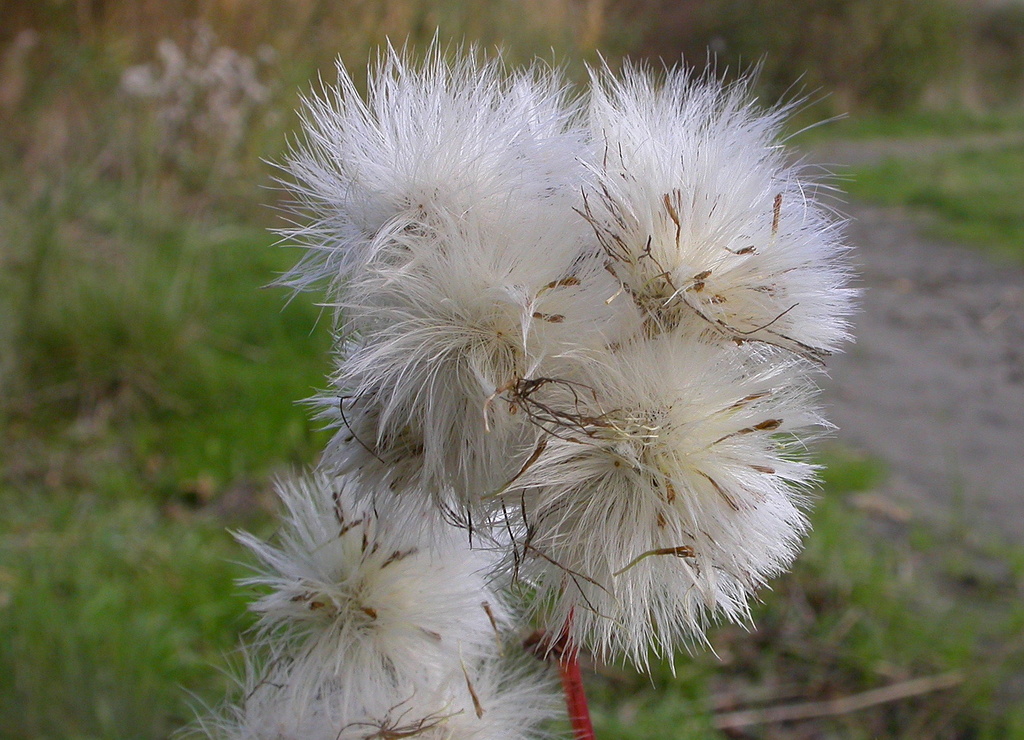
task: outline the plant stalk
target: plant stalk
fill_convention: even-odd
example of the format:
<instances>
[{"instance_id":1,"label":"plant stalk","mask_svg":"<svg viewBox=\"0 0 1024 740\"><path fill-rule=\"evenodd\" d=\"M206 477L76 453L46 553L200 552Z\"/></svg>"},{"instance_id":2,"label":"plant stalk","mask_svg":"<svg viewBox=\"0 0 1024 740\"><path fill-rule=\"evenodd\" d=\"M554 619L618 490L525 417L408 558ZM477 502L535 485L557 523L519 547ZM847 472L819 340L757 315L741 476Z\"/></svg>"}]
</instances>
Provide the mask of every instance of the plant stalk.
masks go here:
<instances>
[{"instance_id":1,"label":"plant stalk","mask_svg":"<svg viewBox=\"0 0 1024 740\"><path fill-rule=\"evenodd\" d=\"M567 706L567 710L573 733L574 740L595 740L593 728L583 684L579 661L579 649L567 641L565 648L558 660L558 664Z\"/></svg>"}]
</instances>

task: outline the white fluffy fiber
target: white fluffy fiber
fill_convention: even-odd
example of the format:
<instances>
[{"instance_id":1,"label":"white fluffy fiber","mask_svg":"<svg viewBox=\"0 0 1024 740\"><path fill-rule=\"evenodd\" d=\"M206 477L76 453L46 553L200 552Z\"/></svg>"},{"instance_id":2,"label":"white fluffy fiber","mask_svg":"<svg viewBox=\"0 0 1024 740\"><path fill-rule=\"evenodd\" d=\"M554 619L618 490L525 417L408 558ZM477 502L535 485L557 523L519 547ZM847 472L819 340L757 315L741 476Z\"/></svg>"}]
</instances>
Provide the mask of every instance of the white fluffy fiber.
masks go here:
<instances>
[{"instance_id":1,"label":"white fluffy fiber","mask_svg":"<svg viewBox=\"0 0 1024 740\"><path fill-rule=\"evenodd\" d=\"M469 215L460 222L402 239L411 266L369 270L343 311L360 330L340 348L334 383L339 392L322 406L340 429L323 458L325 466L342 472L372 462L366 454L371 450L379 461L394 459L400 467L415 458L420 467L417 485L431 491L455 490L464 503L472 505L481 493L501 484L521 463L514 451L530 447L539 430L495 400L522 379L546 372L585 351L602 347L612 314L605 302L611 284L593 261L579 262L578 234L532 233L529 222L500 236L491 235Z\"/></svg>"},{"instance_id":2,"label":"white fluffy fiber","mask_svg":"<svg viewBox=\"0 0 1024 740\"><path fill-rule=\"evenodd\" d=\"M250 661L245 680L238 686L239 701L204 719L194 730L202 736L216 740L358 740L413 737L425 740L537 740L553 737L546 728L558 713L560 700L551 678L540 664L494 658L462 665L429 685L405 683L399 677L383 690L364 694L361 703L353 704L350 699L351 688L335 678L320 685L317 695L299 712L286 688L294 683L295 666L278 654L258 664Z\"/></svg>"},{"instance_id":3,"label":"white fluffy fiber","mask_svg":"<svg viewBox=\"0 0 1024 740\"><path fill-rule=\"evenodd\" d=\"M753 100L748 81L727 85L708 75L701 77L679 68L668 71L662 81L650 70L628 66L618 76L606 69L592 73L589 120L593 140L589 163L597 184L587 191L585 209L628 301L631 295L656 326L673 329L685 323L728 340L766 343L815 358L835 350L849 338L849 317L855 293L848 286L850 275L840 223L819 201L820 187L802 169L787 162L787 151L777 142L788 109L761 110Z\"/></svg>"},{"instance_id":4,"label":"white fluffy fiber","mask_svg":"<svg viewBox=\"0 0 1024 740\"><path fill-rule=\"evenodd\" d=\"M673 69L660 81L649 71L629 66L618 76L605 69L592 74L588 118L592 138L587 163L592 179L581 185L580 215L593 227L597 256L618 286L605 300L619 312L615 340L555 379L539 385L523 405L535 407L547 433L527 467L501 495L503 505L513 510L515 548L505 564L537 594L536 606L553 632L565 631L606 659L623 656L643 667L651 650L670 655L680 644L702 639L711 619L746 620L749 596L792 563L808 524L800 507L815 470L801 459L805 442L827 426L814 408L811 366L848 340L853 298L840 224L816 199L816 185L790 165L777 139L786 110L759 110L745 82L732 86Z\"/></svg>"},{"instance_id":5,"label":"white fluffy fiber","mask_svg":"<svg viewBox=\"0 0 1024 740\"><path fill-rule=\"evenodd\" d=\"M516 480L516 489L505 494L506 506L521 527L506 565L537 591L536 605L555 634L566 628L577 644L587 645L606 660L622 655L643 667L650 649L669 656L682 644L702 639L707 621L720 616L741 621L747 617L747 596L790 565L808 524L800 508L814 468L798 459L798 443L822 423L808 399L809 389L793 362L760 366L739 348L683 343L662 335L624 345L587 369L576 388L555 385L538 394L544 403L573 410L578 423L554 431L539 458Z\"/></svg>"},{"instance_id":6,"label":"white fluffy fiber","mask_svg":"<svg viewBox=\"0 0 1024 740\"><path fill-rule=\"evenodd\" d=\"M643 667L651 650L665 654L702 637L711 619L746 620L749 595L791 565L808 525L802 508L815 469L802 459L803 443L826 427L814 406L813 368L848 339L853 299L841 221L820 201L820 186L790 162L778 139L786 108L760 109L745 82L734 85L672 69L660 78L641 68L593 71L588 98L572 101L557 74L538 66L517 73L471 52L449 56L433 46L421 63L389 48L371 68L365 98L342 68L337 85L305 103L304 136L286 163L301 222L285 234L308 251L284 282L300 288L326 284L336 330L334 374L315 405L334 431L316 478L282 487L289 516L279 545L245 539L266 569L254 582L271 590L258 601L262 646L275 657L237 723L306 706L280 737L358 737L525 738L514 717L542 717L535 679L509 674L493 658L494 629L510 620L487 578L504 575L530 589L550 637L564 632L605 659L623 657ZM469 539L499 552L484 554L468 549ZM446 517L471 530L452 533Z\"/></svg>"},{"instance_id":7,"label":"white fluffy fiber","mask_svg":"<svg viewBox=\"0 0 1024 740\"><path fill-rule=\"evenodd\" d=\"M228 740L363 740L367 738L414 737L430 740L530 740L548 736L543 725L557 713L558 696L541 665L503 658L501 631L509 627L509 616L500 598L483 582L490 555L469 550L464 532L416 521L421 514L407 510L398 516L382 518L369 497L358 495L350 481L313 476L280 484L278 491L287 513L276 546L247 534L239 537L261 561L262 572L247 582L266 591L252 606L260 615L255 640L245 648L245 678L240 681L237 701L200 721L195 730L203 736Z\"/></svg>"},{"instance_id":8,"label":"white fluffy fiber","mask_svg":"<svg viewBox=\"0 0 1024 740\"><path fill-rule=\"evenodd\" d=\"M306 140L287 163L295 190L312 220L289 234L311 250L287 280L298 287L328 281L339 334L334 390L319 400L320 414L339 430L324 456L324 469L360 474L371 483L422 490L442 501L472 508L481 491L495 487L519 466L513 450L530 449L537 431L493 399L538 369L605 342L605 326L615 315L605 302L611 284L600 263L588 259L592 231L573 211L585 172L580 156L585 143L557 74L539 67L510 75L498 61L482 61L472 52L450 63L435 46L419 65L391 48L371 71L365 101L342 68L337 87L307 102Z\"/></svg>"},{"instance_id":9,"label":"white fluffy fiber","mask_svg":"<svg viewBox=\"0 0 1024 740\"><path fill-rule=\"evenodd\" d=\"M511 225L528 227L551 201L558 201L574 194L581 133L567 126L574 108L566 103L564 85L556 74L539 66L511 74L499 60L486 60L474 50L456 50L451 59L435 44L420 63L389 47L369 70L366 97L362 96L344 67L339 64L337 85L307 99L303 119L304 140L294 149L286 165L301 215L309 221L285 233L311 250L289 277L299 287L324 279L335 284L361 278L363 268L396 236L445 219L460 219L470 213L493 235L501 235Z\"/></svg>"},{"instance_id":10,"label":"white fluffy fiber","mask_svg":"<svg viewBox=\"0 0 1024 740\"><path fill-rule=\"evenodd\" d=\"M460 660L475 662L493 653L498 630L508 619L500 597L487 586L486 579L492 563L489 555L469 549L464 532L450 528L415 526L408 517L380 518L371 500L358 495L349 481L316 476L280 484L278 490L287 514L275 545L244 533L238 537L260 559L262 571L245 582L266 591L251 606L260 616L257 627L262 641L290 658L288 693L295 708L312 705L325 682L336 681L347 690L334 698L344 714L378 692L391 696L388 686L398 678L427 685L450 673Z\"/></svg>"}]
</instances>

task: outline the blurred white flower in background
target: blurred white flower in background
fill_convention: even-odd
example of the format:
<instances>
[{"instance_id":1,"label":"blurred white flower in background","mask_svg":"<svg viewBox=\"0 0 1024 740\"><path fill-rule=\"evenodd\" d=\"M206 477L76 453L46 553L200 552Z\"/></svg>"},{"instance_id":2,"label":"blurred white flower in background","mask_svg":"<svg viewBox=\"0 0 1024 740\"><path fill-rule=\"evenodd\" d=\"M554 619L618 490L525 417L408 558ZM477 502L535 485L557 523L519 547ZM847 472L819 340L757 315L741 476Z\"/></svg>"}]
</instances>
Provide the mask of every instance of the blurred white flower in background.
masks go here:
<instances>
[{"instance_id":1,"label":"blurred white flower in background","mask_svg":"<svg viewBox=\"0 0 1024 740\"><path fill-rule=\"evenodd\" d=\"M129 97L150 106L159 129L155 144L160 154L184 166L194 166L196 161L214 157L219 168L229 167L258 115L265 113L270 99L271 88L265 72L274 50L269 46L261 47L255 56L249 56L219 43L214 31L202 23L194 23L189 44L183 45L171 39L161 39L157 47L158 61L129 67L122 75L120 88Z\"/></svg>"}]
</instances>

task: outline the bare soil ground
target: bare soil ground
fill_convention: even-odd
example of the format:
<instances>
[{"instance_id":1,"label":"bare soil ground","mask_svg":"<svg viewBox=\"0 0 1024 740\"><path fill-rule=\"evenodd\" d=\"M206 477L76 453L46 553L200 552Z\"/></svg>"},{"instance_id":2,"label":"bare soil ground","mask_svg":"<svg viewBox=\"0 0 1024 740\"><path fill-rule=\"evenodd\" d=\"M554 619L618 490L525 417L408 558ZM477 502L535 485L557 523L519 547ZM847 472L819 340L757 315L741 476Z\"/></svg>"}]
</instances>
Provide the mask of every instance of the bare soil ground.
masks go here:
<instances>
[{"instance_id":1,"label":"bare soil ground","mask_svg":"<svg viewBox=\"0 0 1024 740\"><path fill-rule=\"evenodd\" d=\"M828 416L839 427L835 440L886 462L889 474L873 502L893 515L972 529L982 535L1024 543L1024 268L991 261L979 251L922 236L921 219L907 213L850 203L841 208L852 220L849 232L864 291L861 311L855 319L857 343L829 361L829 378L823 383ZM853 165L866 163L878 155L868 148L836 149L816 158Z\"/></svg>"}]
</instances>

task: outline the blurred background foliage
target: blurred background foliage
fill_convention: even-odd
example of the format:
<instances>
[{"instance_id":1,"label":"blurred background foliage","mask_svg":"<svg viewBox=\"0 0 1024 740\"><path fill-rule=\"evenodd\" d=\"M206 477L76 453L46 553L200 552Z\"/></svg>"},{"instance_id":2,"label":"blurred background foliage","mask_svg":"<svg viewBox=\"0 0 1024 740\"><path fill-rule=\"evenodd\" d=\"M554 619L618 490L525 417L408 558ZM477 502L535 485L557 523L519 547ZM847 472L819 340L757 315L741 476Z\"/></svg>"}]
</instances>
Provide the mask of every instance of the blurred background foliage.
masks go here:
<instances>
[{"instance_id":1,"label":"blurred background foliage","mask_svg":"<svg viewBox=\"0 0 1024 740\"><path fill-rule=\"evenodd\" d=\"M436 34L443 43L499 47L512 64L540 55L578 79L603 55L613 67L625 57L715 64L724 75L758 64L764 101L810 96L805 119L851 114L838 135L878 136L1018 130L1024 91L1024 4L909 0L388 0L0 0L0 738L158 738L189 722L193 707L222 697L230 681L219 669L249 622L232 580L245 574L244 556L225 528L273 529L272 477L312 463L325 440L297 402L313 394L329 368L329 328L314 299L264 287L296 258L267 229L284 225L274 168L297 125L298 96L331 81L339 54L356 77L386 38L423 48ZM1024 624L1024 610L1005 601L1020 589L1024 558L994 557L985 542L974 543L980 565L950 562L941 533L901 529L908 546L874 544L858 510L881 471L871 462L836 451L806 558L766 601L754 631L723 629L712 640L719 656L680 657L675 678L666 666L656 684L603 667L593 686L603 738L711 737L718 712L788 696L827 697L925 673L973 671L953 700L941 693L845 719L727 732L732 737L897 737L901 727L919 727L922 737L1011 737L1024 732L1024 716L1007 676L1020 678L1020 645L1002 647ZM907 619L924 602L936 620Z\"/></svg>"},{"instance_id":2,"label":"blurred background foliage","mask_svg":"<svg viewBox=\"0 0 1024 740\"><path fill-rule=\"evenodd\" d=\"M655 13L644 27L640 48L642 55L673 60L680 52L691 61L703 62L710 55L720 68L733 74L760 65L762 88L770 101L800 92L826 96L833 113L958 108L980 111L1019 105L1024 97L1024 3L956 0L655 0L632 3L638 13Z\"/></svg>"}]
</instances>

